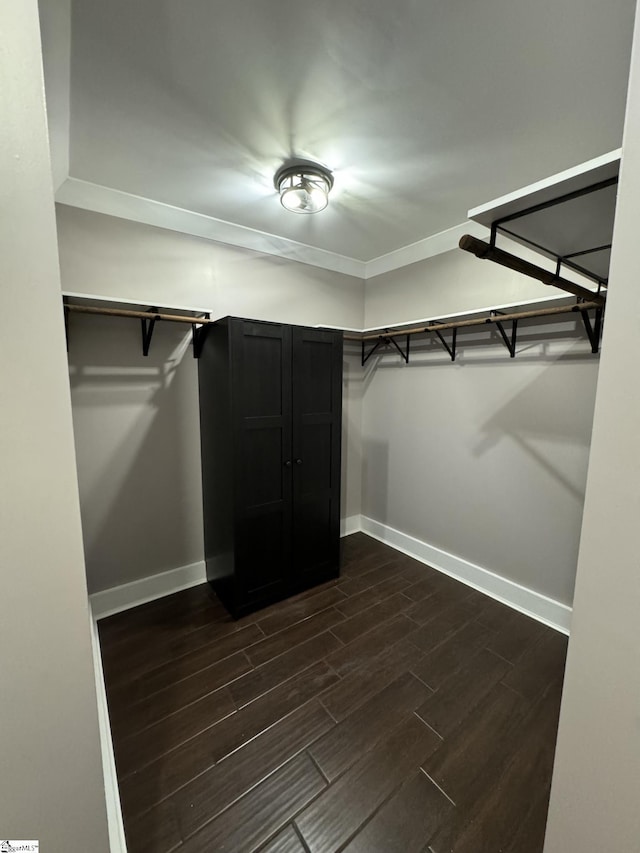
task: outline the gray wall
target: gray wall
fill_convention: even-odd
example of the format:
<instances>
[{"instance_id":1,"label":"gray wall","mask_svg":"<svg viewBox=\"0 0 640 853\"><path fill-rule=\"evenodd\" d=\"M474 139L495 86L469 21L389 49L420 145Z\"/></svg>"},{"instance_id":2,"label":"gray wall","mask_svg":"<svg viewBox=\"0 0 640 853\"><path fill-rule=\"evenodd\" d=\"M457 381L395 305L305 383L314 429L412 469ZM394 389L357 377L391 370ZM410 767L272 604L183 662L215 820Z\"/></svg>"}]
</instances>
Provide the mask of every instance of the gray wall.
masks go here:
<instances>
[{"instance_id":1,"label":"gray wall","mask_svg":"<svg viewBox=\"0 0 640 853\"><path fill-rule=\"evenodd\" d=\"M184 327L173 324L157 324L148 358L142 357L140 327L133 321L73 315L70 321L69 358L74 427L87 569L90 593L203 560L202 505L198 411L197 363L193 358Z\"/></svg>"},{"instance_id":2,"label":"gray wall","mask_svg":"<svg viewBox=\"0 0 640 853\"><path fill-rule=\"evenodd\" d=\"M517 357L512 360L494 331L459 331L457 361L453 365L435 337L421 344L413 338L411 362L406 367L398 356L386 355L367 364L362 418L363 464L362 514L571 606L588 458L598 359L591 354L578 318L572 317L551 324L521 323ZM544 287L489 264L455 250L367 283L366 324L385 324L385 319L406 320L510 302L517 297L518 279L528 297Z\"/></svg>"},{"instance_id":3,"label":"gray wall","mask_svg":"<svg viewBox=\"0 0 640 853\"><path fill-rule=\"evenodd\" d=\"M75 434L89 590L93 592L203 560L203 548L197 377L197 363L192 356L189 328L170 324L157 325L148 357L142 357L138 322L71 315L69 357ZM67 291L91 293L177 305L211 308L214 317L228 314L293 323L362 326L363 317L363 283L358 279L106 216L58 206L58 220L63 288ZM360 372L357 359L345 357L344 390L342 511L344 518L360 513Z\"/></svg>"},{"instance_id":4,"label":"gray wall","mask_svg":"<svg viewBox=\"0 0 640 853\"><path fill-rule=\"evenodd\" d=\"M41 850L104 853L109 849L77 487L56 244L52 183L45 119L38 12L35 0L7 0L0 5L0 250L2 306L0 317L0 451L0 571L2 575L2 615L0 623L0 822L3 838L40 840Z\"/></svg>"},{"instance_id":5,"label":"gray wall","mask_svg":"<svg viewBox=\"0 0 640 853\"><path fill-rule=\"evenodd\" d=\"M125 298L149 304L156 303L209 309L214 317L232 315L288 323L362 326L363 316L363 281L357 278L296 262L158 228L58 204L57 215L63 290Z\"/></svg>"},{"instance_id":6,"label":"gray wall","mask_svg":"<svg viewBox=\"0 0 640 853\"><path fill-rule=\"evenodd\" d=\"M610 271L611 293L608 299L602 362L596 400L592 446L578 566L572 633L569 648L548 825L545 853L602 853L636 853L640 848L640 670L640 565L638 539L640 512L640 396L638 392L638 360L640 303L637 233L640 209L640 20L637 16L623 147L623 156Z\"/></svg>"}]
</instances>

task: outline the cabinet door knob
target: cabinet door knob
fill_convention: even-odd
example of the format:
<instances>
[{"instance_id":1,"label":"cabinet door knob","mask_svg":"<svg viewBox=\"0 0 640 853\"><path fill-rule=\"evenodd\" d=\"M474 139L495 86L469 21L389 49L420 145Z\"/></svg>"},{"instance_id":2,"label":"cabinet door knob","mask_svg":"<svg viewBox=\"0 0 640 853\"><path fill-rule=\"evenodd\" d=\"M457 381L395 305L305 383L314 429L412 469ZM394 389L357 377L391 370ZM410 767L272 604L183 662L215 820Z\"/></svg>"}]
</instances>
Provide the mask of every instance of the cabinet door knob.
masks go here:
<instances>
[{"instance_id":1,"label":"cabinet door knob","mask_svg":"<svg viewBox=\"0 0 640 853\"><path fill-rule=\"evenodd\" d=\"M286 460L284 463L285 467L291 467L292 463L291 460Z\"/></svg>"},{"instance_id":2,"label":"cabinet door knob","mask_svg":"<svg viewBox=\"0 0 640 853\"><path fill-rule=\"evenodd\" d=\"M303 462L304 461L300 458L297 458L295 461L297 465L301 465Z\"/></svg>"}]
</instances>

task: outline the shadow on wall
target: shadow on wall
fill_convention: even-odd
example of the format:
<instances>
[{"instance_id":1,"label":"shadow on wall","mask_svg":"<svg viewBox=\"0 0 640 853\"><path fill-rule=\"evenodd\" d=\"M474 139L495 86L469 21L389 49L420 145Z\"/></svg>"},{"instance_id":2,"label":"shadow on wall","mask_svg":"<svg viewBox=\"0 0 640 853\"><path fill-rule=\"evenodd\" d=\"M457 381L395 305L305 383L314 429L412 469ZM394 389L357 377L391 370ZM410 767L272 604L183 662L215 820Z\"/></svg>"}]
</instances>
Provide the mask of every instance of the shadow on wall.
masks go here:
<instances>
[{"instance_id":1,"label":"shadow on wall","mask_svg":"<svg viewBox=\"0 0 640 853\"><path fill-rule=\"evenodd\" d=\"M494 365L504 368L510 363L519 366L544 367L501 406L493 411L490 417L479 425L481 439L473 450L473 455L479 457L490 451L500 441L508 436L575 497L582 501L584 497L584 482L574 483L552 459L555 454L545 451L545 443L571 451L581 439L581 450L590 446L590 431L584 431L585 413L591 425L594 401L593 392L585 402L585 393L573 373L568 382L559 381L557 369L563 365L591 364L598 356L592 354L579 320L575 317L551 319L542 326L532 321L521 323L516 350L516 358L511 362L506 349L496 356L496 344L502 349L499 334L493 326L459 334L455 366L436 338L432 336L418 337L411 344L411 361L404 365L399 356L385 359L375 355L365 369L365 388L370 384L376 369L445 368L466 370ZM590 393L593 387L591 380L586 380ZM451 346L450 332L444 338ZM388 347L386 353L396 356Z\"/></svg>"},{"instance_id":2,"label":"shadow on wall","mask_svg":"<svg viewBox=\"0 0 640 853\"><path fill-rule=\"evenodd\" d=\"M595 399L592 394L585 396L585 390L577 381L558 382L558 372L568 360L559 356L517 393L504 402L480 427L480 439L473 449L474 456L481 456L491 451L499 443L507 439L511 440L574 497L580 501L584 501L585 477L576 475L574 460L568 457L578 454L587 459ZM591 391L593 383L588 380L587 388ZM576 356L576 352L567 353L567 357Z\"/></svg>"},{"instance_id":3,"label":"shadow on wall","mask_svg":"<svg viewBox=\"0 0 640 853\"><path fill-rule=\"evenodd\" d=\"M361 433L362 425L362 373L358 358L345 349L343 361L343 403L341 465L341 515L343 519L358 515L361 511L362 459Z\"/></svg>"},{"instance_id":4,"label":"shadow on wall","mask_svg":"<svg viewBox=\"0 0 640 853\"><path fill-rule=\"evenodd\" d=\"M511 364L526 369L527 364L536 369L516 393L492 411L491 416L477 426L481 437L472 450L476 458L486 454L507 437L514 442L574 497L583 502L585 484L582 475L577 483L565 472L563 462L567 453L589 451L591 430L583 428L586 422L591 426L595 399L592 380L585 376L585 388L576 379L575 369L582 362L589 371L599 356L592 354L578 317L553 319L541 326L532 321L522 323L517 341L516 356L512 362L505 348L498 356L495 347L502 345L497 331L493 326L459 335L455 366L435 337L419 338L412 343L412 360L407 366L399 358L378 363L375 368L442 368L471 370L494 365L504 368ZM573 364L573 369L566 382L559 378L558 370ZM371 380L374 370L373 364L367 373L366 384ZM489 392L495 402L496 394L493 389Z\"/></svg>"},{"instance_id":5,"label":"shadow on wall","mask_svg":"<svg viewBox=\"0 0 640 853\"><path fill-rule=\"evenodd\" d=\"M371 358L365 368L363 411L363 514L567 604L571 600L588 459L598 362L574 321L565 330L521 329L515 360L489 330L461 335L455 364L435 338L412 339L410 363L406 366L398 354Z\"/></svg>"},{"instance_id":6,"label":"shadow on wall","mask_svg":"<svg viewBox=\"0 0 640 853\"><path fill-rule=\"evenodd\" d=\"M389 479L389 442L376 440L369 437L366 441L366 450L363 454L362 467L362 494L367 497L367 502L363 501L363 513L383 524L389 523L388 483Z\"/></svg>"},{"instance_id":7,"label":"shadow on wall","mask_svg":"<svg viewBox=\"0 0 640 853\"><path fill-rule=\"evenodd\" d=\"M143 357L139 324L129 320L73 316L71 320L69 355L71 390L79 485L89 592L94 592L202 560L203 549L197 366L183 328L173 324L157 324L148 357Z\"/></svg>"},{"instance_id":8,"label":"shadow on wall","mask_svg":"<svg viewBox=\"0 0 640 853\"><path fill-rule=\"evenodd\" d=\"M533 333L531 340L525 339L517 351L516 360L530 357L538 358L544 367L517 392L496 409L479 427L481 438L473 449L474 456L483 456L505 439L510 439L573 497L582 503L584 499L586 473L573 457L587 459L590 442L595 387L590 376L585 375L582 382L576 372L582 362L589 375L599 357L590 352L590 347L579 319L575 317L569 319L557 318L536 331L535 324L524 331ZM556 349L558 332L562 332L564 350L558 354ZM563 376L562 369L573 365L570 375Z\"/></svg>"}]
</instances>

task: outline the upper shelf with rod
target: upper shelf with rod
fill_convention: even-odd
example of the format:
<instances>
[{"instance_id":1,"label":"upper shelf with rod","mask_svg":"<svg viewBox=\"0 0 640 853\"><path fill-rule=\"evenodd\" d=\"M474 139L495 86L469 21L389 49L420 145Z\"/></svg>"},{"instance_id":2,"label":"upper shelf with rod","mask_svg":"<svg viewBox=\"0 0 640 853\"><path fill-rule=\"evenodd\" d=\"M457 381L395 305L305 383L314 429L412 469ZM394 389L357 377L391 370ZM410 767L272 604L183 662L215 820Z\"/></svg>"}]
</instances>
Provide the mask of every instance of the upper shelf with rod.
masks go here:
<instances>
[{"instance_id":1,"label":"upper shelf with rod","mask_svg":"<svg viewBox=\"0 0 640 853\"><path fill-rule=\"evenodd\" d=\"M609 267L621 150L616 150L469 211L468 218L490 229L489 243L468 234L461 238L459 247L483 259L487 259L578 297L576 304L511 312L490 311L486 317L456 318L445 323L433 321L410 328L383 328L363 334L346 334L345 339L361 341L363 365L381 347L393 347L405 362L409 361L410 337L415 334L435 333L451 359L455 361L458 329L490 324L496 328L511 357L516 353L517 324L521 320L550 318L554 315L576 312L581 316L593 353L598 353L609 274ZM499 247L497 243L498 235L522 245L542 258L544 266ZM445 331L451 331L449 343L442 335ZM507 322L511 322L510 335L505 328ZM406 341L403 349L397 339ZM589 311L594 311L594 321L590 316Z\"/></svg>"},{"instance_id":2,"label":"upper shelf with rod","mask_svg":"<svg viewBox=\"0 0 640 853\"><path fill-rule=\"evenodd\" d=\"M207 330L216 321L211 319L210 312L205 309L189 308L179 308L157 304L147 306L122 299L115 300L105 297L90 297L78 294L63 293L63 302L67 340L67 345L69 340L69 314L80 313L134 319L140 321L142 352L144 356L148 356L156 322L174 322L191 325L193 342L193 354L195 358L199 357Z\"/></svg>"},{"instance_id":3,"label":"upper shelf with rod","mask_svg":"<svg viewBox=\"0 0 640 853\"><path fill-rule=\"evenodd\" d=\"M471 317L458 317L444 321L431 320L424 323L405 327L385 328L361 333L353 332L345 333L344 340L361 342L361 362L363 367L371 356L383 347L393 348L407 364L410 356L410 340L412 336L434 333L448 354L452 362L456 360L457 348L457 333L459 329L480 328L490 326L496 328L511 358L515 358L518 321L535 319L549 320L560 315L575 314L581 316L591 347L592 353L598 354L603 314L603 300L593 300L587 301L579 299L576 303L564 304L559 306L510 311L493 310L486 312L478 312L479 316ZM449 343L443 336L443 332L450 333ZM590 315L591 311L595 312L593 324ZM505 328L505 324L510 323L510 327Z\"/></svg>"},{"instance_id":4,"label":"upper shelf with rod","mask_svg":"<svg viewBox=\"0 0 640 853\"><path fill-rule=\"evenodd\" d=\"M408 363L411 336L434 334L454 362L456 358L458 329L489 326L497 330L511 358L515 357L518 321L549 318L556 315L574 313L582 318L593 353L598 353L609 270L609 263L621 151L617 150L470 211L469 218L490 228L490 243L468 235L460 240L460 248L577 296L576 304L503 313L499 310L484 312L484 316L445 318L377 330L347 331L344 339L361 342L363 364L382 347L390 347ZM148 355L155 324L160 321L187 323L192 327L194 358L199 356L209 325L215 322L206 310L124 304L126 300L113 301L66 293L64 301L67 336L69 313L79 312L137 319L141 325L143 355ZM546 268L497 246L498 235L519 243L554 263Z\"/></svg>"},{"instance_id":5,"label":"upper shelf with rod","mask_svg":"<svg viewBox=\"0 0 640 853\"><path fill-rule=\"evenodd\" d=\"M621 151L617 150L469 211L470 219L491 229L489 243L466 235L460 240L460 247L482 258L488 259L583 298L605 297L602 291L608 284L610 255ZM497 242L500 236L519 243L556 262L553 270L540 267L498 247Z\"/></svg>"}]
</instances>

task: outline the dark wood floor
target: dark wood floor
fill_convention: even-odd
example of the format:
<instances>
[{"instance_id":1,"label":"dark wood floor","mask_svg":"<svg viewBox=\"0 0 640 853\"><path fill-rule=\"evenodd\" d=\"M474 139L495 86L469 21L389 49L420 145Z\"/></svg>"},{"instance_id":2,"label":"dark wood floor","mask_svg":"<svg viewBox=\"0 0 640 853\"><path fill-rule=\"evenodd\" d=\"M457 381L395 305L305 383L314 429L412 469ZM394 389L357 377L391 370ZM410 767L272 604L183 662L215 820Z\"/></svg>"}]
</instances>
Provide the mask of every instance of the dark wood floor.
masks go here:
<instances>
[{"instance_id":1,"label":"dark wood floor","mask_svg":"<svg viewBox=\"0 0 640 853\"><path fill-rule=\"evenodd\" d=\"M100 636L129 853L216 851L280 853L412 853L538 853L542 850L567 638L360 533L343 540L343 571L338 580L237 621L231 621L206 584L101 621Z\"/></svg>"}]
</instances>

